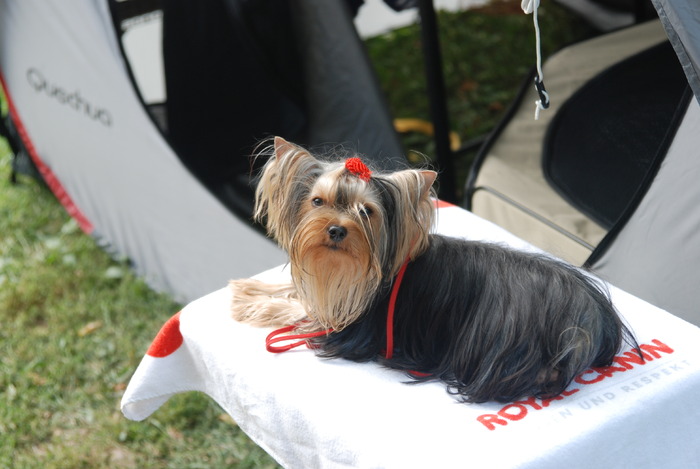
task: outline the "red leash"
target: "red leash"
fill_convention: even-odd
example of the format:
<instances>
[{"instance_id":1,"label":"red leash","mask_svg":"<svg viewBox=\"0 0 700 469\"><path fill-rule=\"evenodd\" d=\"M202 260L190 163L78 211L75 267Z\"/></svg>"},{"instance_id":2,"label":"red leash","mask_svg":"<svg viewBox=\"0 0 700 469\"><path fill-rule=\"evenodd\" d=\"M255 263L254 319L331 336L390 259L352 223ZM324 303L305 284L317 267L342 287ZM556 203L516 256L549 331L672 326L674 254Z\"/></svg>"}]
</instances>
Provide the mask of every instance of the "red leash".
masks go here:
<instances>
[{"instance_id":1,"label":"red leash","mask_svg":"<svg viewBox=\"0 0 700 469\"><path fill-rule=\"evenodd\" d=\"M408 256L399 271L393 286L388 307L386 326L386 349L384 353L386 359L391 359L393 355L393 348L394 350L393 341L394 317L395 306L398 293L402 280L410 259Z\"/></svg>"},{"instance_id":2,"label":"red leash","mask_svg":"<svg viewBox=\"0 0 700 469\"><path fill-rule=\"evenodd\" d=\"M331 333L333 329L301 334L295 334L279 336L297 329L302 323L293 325L284 327L271 332L266 339L266 350L272 353L282 353L304 344L308 344L306 339L317 337ZM296 340L297 339L303 339L290 344L279 346L272 345L282 341Z\"/></svg>"},{"instance_id":3,"label":"red leash","mask_svg":"<svg viewBox=\"0 0 700 469\"><path fill-rule=\"evenodd\" d=\"M287 326L273 331L266 337L266 350L272 353L282 353L305 344L308 346L308 339L330 334L333 330L333 328L309 333L281 335L294 331L303 323ZM399 289L405 272L410 261L410 257L407 257L400 269L393 285L387 312L386 331L386 349L384 353L386 359L391 359L393 355L394 312ZM273 345L277 342L297 340L297 342L279 346ZM423 374L416 372L411 372L419 375Z\"/></svg>"},{"instance_id":4,"label":"red leash","mask_svg":"<svg viewBox=\"0 0 700 469\"><path fill-rule=\"evenodd\" d=\"M386 340L386 344L385 359L392 359L394 347L393 344L393 336L394 314L396 300L402 280L410 259L407 258L397 275L396 280L392 289L387 315L386 332L387 335ZM408 373L417 377L426 377L431 376L431 374L414 371L408 371Z\"/></svg>"}]
</instances>

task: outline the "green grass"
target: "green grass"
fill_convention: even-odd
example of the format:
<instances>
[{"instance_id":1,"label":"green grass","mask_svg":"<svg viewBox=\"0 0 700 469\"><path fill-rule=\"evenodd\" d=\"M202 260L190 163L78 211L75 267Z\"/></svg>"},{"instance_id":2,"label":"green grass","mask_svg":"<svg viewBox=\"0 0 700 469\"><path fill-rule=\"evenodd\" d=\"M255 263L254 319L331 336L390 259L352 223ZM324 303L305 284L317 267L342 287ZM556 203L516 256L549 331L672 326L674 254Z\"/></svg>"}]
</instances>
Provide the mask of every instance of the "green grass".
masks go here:
<instances>
[{"instance_id":1,"label":"green grass","mask_svg":"<svg viewBox=\"0 0 700 469\"><path fill-rule=\"evenodd\" d=\"M126 263L109 257L75 225L48 190L29 178L21 178L18 185L9 184L10 155L4 141L0 141L0 350L0 467L33 468L161 468L276 468L276 463L244 435L211 399L198 393L177 396L143 422L130 422L120 414L119 404L124 388L157 330L181 306L153 291L131 273ZM452 127L466 140L489 130L511 100L524 74L534 63L534 36L530 16L499 12L440 14L440 22ZM428 118L417 27L409 27L367 42L395 117ZM573 27L564 12L547 3L540 9L545 54L587 33L584 27ZM430 155L432 146L424 137L408 135L405 144ZM466 160L460 163L463 176L469 164Z\"/></svg>"},{"instance_id":2,"label":"green grass","mask_svg":"<svg viewBox=\"0 0 700 469\"><path fill-rule=\"evenodd\" d=\"M0 155L0 323L0 468L156 467L275 467L274 461L250 442L209 398L195 393L178 396L143 423L126 421L119 410L119 402L125 386L160 325L181 307L163 295L156 294L130 272L125 263L112 260L92 239L82 233L45 188L26 178L16 185L9 184L10 158L7 148L1 147Z\"/></svg>"}]
</instances>

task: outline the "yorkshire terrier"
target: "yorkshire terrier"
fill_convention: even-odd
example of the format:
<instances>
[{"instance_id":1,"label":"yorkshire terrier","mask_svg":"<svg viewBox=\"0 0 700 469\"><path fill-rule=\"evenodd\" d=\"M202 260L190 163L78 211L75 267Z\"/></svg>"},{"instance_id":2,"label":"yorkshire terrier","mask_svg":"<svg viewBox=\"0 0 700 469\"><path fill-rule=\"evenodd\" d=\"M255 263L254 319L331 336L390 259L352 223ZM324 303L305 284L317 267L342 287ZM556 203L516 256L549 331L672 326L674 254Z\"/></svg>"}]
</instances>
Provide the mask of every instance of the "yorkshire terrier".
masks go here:
<instances>
[{"instance_id":1,"label":"yorkshire terrier","mask_svg":"<svg viewBox=\"0 0 700 469\"><path fill-rule=\"evenodd\" d=\"M272 285L254 280L233 280L233 319L262 327L287 326L268 336L268 350L280 351L305 343L323 357L340 357L360 362L376 361L387 367L403 371L416 381L442 380L449 391L467 402L507 402L530 396L549 398L561 394L577 375L589 368L609 366L624 342L637 346L628 328L622 323L604 287L585 272L545 255L521 252L493 244L456 239L430 233L435 215L433 184L436 172L410 169L389 173L372 172L357 156L343 161L323 161L304 149L277 137L269 149L272 154L264 167L256 191L255 219L265 224L270 235L289 253L292 284ZM286 347L277 347L272 344L293 338L302 339ZM298 335L278 336L297 329Z\"/></svg>"}]
</instances>

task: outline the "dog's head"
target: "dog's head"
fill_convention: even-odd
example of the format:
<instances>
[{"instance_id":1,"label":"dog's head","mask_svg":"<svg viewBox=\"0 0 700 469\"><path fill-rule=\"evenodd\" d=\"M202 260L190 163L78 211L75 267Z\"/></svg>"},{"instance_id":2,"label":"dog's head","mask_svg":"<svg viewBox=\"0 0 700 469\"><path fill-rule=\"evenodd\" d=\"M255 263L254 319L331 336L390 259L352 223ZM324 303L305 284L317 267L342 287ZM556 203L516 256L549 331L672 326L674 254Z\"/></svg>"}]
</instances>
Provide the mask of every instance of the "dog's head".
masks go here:
<instances>
[{"instance_id":1,"label":"dog's head","mask_svg":"<svg viewBox=\"0 0 700 469\"><path fill-rule=\"evenodd\" d=\"M431 188L436 176L434 171L405 170L392 173L373 172L358 157L331 162L317 159L308 151L277 137L272 148L273 154L265 165L256 193L255 219L266 224L269 233L289 253L294 281L304 300L317 305L316 309L336 304L328 318L320 319L323 324L338 330L355 320L370 301L383 281L393 278L406 258L416 256L426 249L434 215ZM326 312L316 311L317 316L326 316Z\"/></svg>"}]
</instances>

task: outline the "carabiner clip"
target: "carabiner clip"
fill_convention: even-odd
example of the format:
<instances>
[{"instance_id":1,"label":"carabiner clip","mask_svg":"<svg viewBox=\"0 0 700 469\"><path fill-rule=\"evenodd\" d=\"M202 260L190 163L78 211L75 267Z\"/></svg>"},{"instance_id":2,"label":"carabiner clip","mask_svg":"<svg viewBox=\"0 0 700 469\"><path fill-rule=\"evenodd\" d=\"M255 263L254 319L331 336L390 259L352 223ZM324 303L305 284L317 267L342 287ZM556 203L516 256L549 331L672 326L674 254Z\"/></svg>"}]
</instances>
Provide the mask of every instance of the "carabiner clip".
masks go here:
<instances>
[{"instance_id":1,"label":"carabiner clip","mask_svg":"<svg viewBox=\"0 0 700 469\"><path fill-rule=\"evenodd\" d=\"M539 104L542 109L547 109L550 104L549 96L545 88L544 83L537 74L534 79L535 85L539 98L538 106Z\"/></svg>"}]
</instances>

